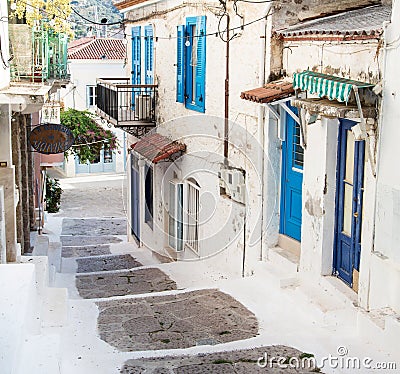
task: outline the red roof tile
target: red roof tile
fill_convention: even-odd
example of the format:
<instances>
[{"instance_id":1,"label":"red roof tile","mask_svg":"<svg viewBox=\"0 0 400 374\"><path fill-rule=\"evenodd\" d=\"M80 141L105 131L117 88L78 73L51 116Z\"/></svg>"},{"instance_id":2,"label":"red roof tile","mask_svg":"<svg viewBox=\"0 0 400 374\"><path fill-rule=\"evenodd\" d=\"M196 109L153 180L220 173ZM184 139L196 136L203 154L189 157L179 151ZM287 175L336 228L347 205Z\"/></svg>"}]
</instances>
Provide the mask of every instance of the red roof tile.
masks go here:
<instances>
[{"instance_id":1,"label":"red roof tile","mask_svg":"<svg viewBox=\"0 0 400 374\"><path fill-rule=\"evenodd\" d=\"M89 37L85 37L87 38L82 38L69 43L68 52L68 59L72 59L107 60L123 60L126 56L126 48L121 39L101 38Z\"/></svg>"},{"instance_id":2,"label":"red roof tile","mask_svg":"<svg viewBox=\"0 0 400 374\"><path fill-rule=\"evenodd\" d=\"M282 80L271 82L262 87L242 92L240 97L243 99L252 101L260 103L269 103L273 101L281 99L292 96L294 92L293 86L291 82L286 81Z\"/></svg>"},{"instance_id":3,"label":"red roof tile","mask_svg":"<svg viewBox=\"0 0 400 374\"><path fill-rule=\"evenodd\" d=\"M147 159L154 163L161 161L168 158L172 155L186 150L186 145L171 140L157 133L153 133L144 137L139 141L131 145L132 149L143 156Z\"/></svg>"}]
</instances>

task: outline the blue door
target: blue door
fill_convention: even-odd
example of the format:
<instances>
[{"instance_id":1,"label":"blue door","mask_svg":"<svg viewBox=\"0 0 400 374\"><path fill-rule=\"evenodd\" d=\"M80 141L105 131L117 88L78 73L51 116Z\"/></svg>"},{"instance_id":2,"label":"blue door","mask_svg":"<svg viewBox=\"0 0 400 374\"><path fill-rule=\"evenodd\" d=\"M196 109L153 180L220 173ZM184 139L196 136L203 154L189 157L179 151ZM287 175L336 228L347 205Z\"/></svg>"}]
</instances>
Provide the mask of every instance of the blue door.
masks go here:
<instances>
[{"instance_id":1,"label":"blue door","mask_svg":"<svg viewBox=\"0 0 400 374\"><path fill-rule=\"evenodd\" d=\"M302 205L302 193L303 171L304 158L303 149L301 145L300 126L290 115L286 114L286 134L285 141L282 142L282 171L281 182L280 233L288 236L298 241L301 241ZM297 115L297 108L291 106L287 103L289 108Z\"/></svg>"},{"instance_id":2,"label":"blue door","mask_svg":"<svg viewBox=\"0 0 400 374\"><path fill-rule=\"evenodd\" d=\"M338 141L336 208L335 237L334 250L334 273L345 282L353 287L353 270L359 270L361 247L361 229L363 189L365 146L365 141L356 141L351 128L357 123L347 120L341 120L340 123Z\"/></svg>"},{"instance_id":3,"label":"blue door","mask_svg":"<svg viewBox=\"0 0 400 374\"><path fill-rule=\"evenodd\" d=\"M145 26L145 84L152 84L154 83L153 62L154 58L153 53L153 29L151 25L147 25L149 26Z\"/></svg>"},{"instance_id":4,"label":"blue door","mask_svg":"<svg viewBox=\"0 0 400 374\"><path fill-rule=\"evenodd\" d=\"M81 163L79 157L75 157L75 174L92 173L115 172L116 168L115 155L113 151L109 147L106 143L105 146L100 151L97 157L90 164L89 162Z\"/></svg>"},{"instance_id":5,"label":"blue door","mask_svg":"<svg viewBox=\"0 0 400 374\"><path fill-rule=\"evenodd\" d=\"M139 192L139 176L138 159L131 153L131 233L135 236L137 240L140 240L140 215Z\"/></svg>"}]
</instances>

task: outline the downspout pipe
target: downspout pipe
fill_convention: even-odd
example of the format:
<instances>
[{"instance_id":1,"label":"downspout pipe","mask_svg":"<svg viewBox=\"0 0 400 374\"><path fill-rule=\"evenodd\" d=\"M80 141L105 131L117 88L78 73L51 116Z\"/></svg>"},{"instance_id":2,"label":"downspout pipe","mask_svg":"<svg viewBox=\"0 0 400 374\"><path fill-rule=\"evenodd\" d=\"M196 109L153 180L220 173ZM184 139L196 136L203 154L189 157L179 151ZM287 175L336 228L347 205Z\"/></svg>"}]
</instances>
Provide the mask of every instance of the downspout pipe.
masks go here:
<instances>
[{"instance_id":1,"label":"downspout pipe","mask_svg":"<svg viewBox=\"0 0 400 374\"><path fill-rule=\"evenodd\" d=\"M260 173L261 189L260 193L261 195L261 208L260 231L259 240L260 238L260 247L259 258L261 262L263 255L263 237L264 215L264 205L265 207L264 199L265 187L264 189L265 163L264 153L265 145L265 137L264 133L265 125L265 121L264 117L265 113L265 109L263 105L259 105L258 109L257 122L258 127L257 129L259 145L259 152L258 156ZM272 3L268 3L265 10L265 19L263 23L263 34L260 38L261 43L260 50L260 63L259 86L261 87L265 84L266 56L267 30L268 23L267 16L268 15L272 5Z\"/></svg>"},{"instance_id":2,"label":"downspout pipe","mask_svg":"<svg viewBox=\"0 0 400 374\"><path fill-rule=\"evenodd\" d=\"M226 72L225 81L225 94L224 117L224 163L227 167L229 164L229 153L228 149L229 133L229 74L230 52L230 17L228 13L227 16L226 49L225 74Z\"/></svg>"}]
</instances>

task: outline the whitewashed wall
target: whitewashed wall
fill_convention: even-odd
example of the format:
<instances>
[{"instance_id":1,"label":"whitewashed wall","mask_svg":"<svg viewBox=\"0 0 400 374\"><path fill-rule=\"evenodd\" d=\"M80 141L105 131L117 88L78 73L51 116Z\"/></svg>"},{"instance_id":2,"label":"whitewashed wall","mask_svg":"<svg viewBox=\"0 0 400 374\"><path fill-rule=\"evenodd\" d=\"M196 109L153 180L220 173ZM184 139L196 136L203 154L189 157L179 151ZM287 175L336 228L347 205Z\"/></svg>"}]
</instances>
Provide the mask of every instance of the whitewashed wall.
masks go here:
<instances>
[{"instance_id":1,"label":"whitewashed wall","mask_svg":"<svg viewBox=\"0 0 400 374\"><path fill-rule=\"evenodd\" d=\"M375 244L370 256L365 263L369 268L369 276L367 280L371 286L369 298L365 297L365 304L372 308L392 307L398 314L400 310L400 253L399 249L400 235L400 174L398 170L398 162L400 155L399 139L400 135L399 119L400 115L400 78L398 72L398 63L400 56L400 46L398 41L400 33L400 4L396 0L393 4L392 22L387 28L385 44L386 62L384 69L384 82L382 116L382 122L378 147L377 187L376 198L375 227L371 226L371 231L375 233Z\"/></svg>"},{"instance_id":2,"label":"whitewashed wall","mask_svg":"<svg viewBox=\"0 0 400 374\"><path fill-rule=\"evenodd\" d=\"M7 24L8 16L8 1L4 0L0 0L0 16L2 20L0 26L1 50L3 57L6 62L9 60L9 43L8 22ZM9 67L4 67L3 64L0 64L0 89L4 88L8 86L10 82L10 71Z\"/></svg>"},{"instance_id":3,"label":"whitewashed wall","mask_svg":"<svg viewBox=\"0 0 400 374\"><path fill-rule=\"evenodd\" d=\"M366 82L377 83L380 79L380 70L383 60L383 54L379 52L378 41L367 41L338 42L316 41L288 41L284 43L283 58L284 67L288 75L291 76L296 72L300 72L306 70L311 70Z\"/></svg>"},{"instance_id":4,"label":"whitewashed wall","mask_svg":"<svg viewBox=\"0 0 400 374\"><path fill-rule=\"evenodd\" d=\"M212 6L219 6L219 2L205 2L198 4L190 4L156 18L151 18L145 21L126 25L126 31L129 41L132 26L152 24L154 32L155 81L158 85L159 100L156 108L160 132L174 139L181 140L187 145L186 155L174 165L177 175L182 179L193 176L201 187L201 212L204 223L201 228L201 256L207 256L227 246L228 248L215 257L214 265L226 268L230 267L232 272L241 273L244 238L242 231L245 207L220 195L217 174L222 161L223 151L223 133L225 69L226 45L220 38L213 35L206 38L206 78L205 115L185 108L184 104L176 102L176 26L186 23L186 17L207 15L206 34L215 33L218 29L218 19L213 12ZM230 139L230 161L232 166L246 170L248 191L246 245L246 274L251 274L255 264L261 257L260 246L255 230L260 215L261 187L259 171L251 164L257 164L257 105L240 99L240 92L258 86L260 62L260 37L263 33L263 22L257 22L243 30L241 36L232 40L230 44L230 126L232 133ZM149 231L144 223L142 239L149 248L160 252L166 245L166 215L157 210L162 228L158 234ZM161 11L182 4L178 1L163 1L128 13L128 18L137 19L151 11ZM266 4L253 5L239 6L239 12L244 15L244 23L260 18L264 11ZM166 201L160 190L159 177L155 177L155 211ZM231 27L238 24L238 17L233 17ZM224 230L221 235L215 236L216 228ZM131 60L127 67L127 76L130 76ZM172 178L172 174L167 173L165 179ZM127 55L131 57L130 42ZM169 208L164 206L165 211Z\"/></svg>"},{"instance_id":5,"label":"whitewashed wall","mask_svg":"<svg viewBox=\"0 0 400 374\"><path fill-rule=\"evenodd\" d=\"M332 275L332 267L335 215L337 141L339 120L323 117L307 127L307 148L304 153L302 232L300 267L301 274L316 279L322 275ZM383 53L377 53L378 42L370 41L361 43L357 42L340 43L308 42L288 42L284 42L284 68L291 77L294 72L299 72L307 69L357 80L375 83L379 83L383 59ZM371 253L373 246L375 187L376 181L373 175L370 162L366 159L364 175L364 192L363 203L361 257L360 261L359 298L360 305L366 308L370 307L370 298L375 286L377 291L382 287L382 282L371 283ZM378 128L385 126L378 123ZM275 171L280 174L280 169Z\"/></svg>"},{"instance_id":6,"label":"whitewashed wall","mask_svg":"<svg viewBox=\"0 0 400 374\"><path fill-rule=\"evenodd\" d=\"M71 77L71 83L65 88L61 90L60 96L66 108L73 108L79 110L89 110L94 113L94 107L90 108L87 105L87 85L96 86L96 78L116 77L125 77L125 68L123 60L69 60L68 64ZM125 142L124 133L123 131L112 126L110 130L115 133L118 139L120 146L119 152L114 153L116 161L116 172L123 172L125 169L125 163L123 147ZM70 177L75 176L75 161L73 157L69 157L65 165L65 174ZM102 124L105 129L109 128Z\"/></svg>"}]
</instances>

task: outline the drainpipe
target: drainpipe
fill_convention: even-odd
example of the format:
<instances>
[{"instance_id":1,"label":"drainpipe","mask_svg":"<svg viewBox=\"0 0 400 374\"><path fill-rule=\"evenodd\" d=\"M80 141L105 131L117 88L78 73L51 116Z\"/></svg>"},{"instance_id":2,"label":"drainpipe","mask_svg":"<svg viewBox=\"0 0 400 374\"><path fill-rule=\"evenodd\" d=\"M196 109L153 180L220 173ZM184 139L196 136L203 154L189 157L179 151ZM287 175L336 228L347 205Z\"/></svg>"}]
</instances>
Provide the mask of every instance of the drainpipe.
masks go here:
<instances>
[{"instance_id":1,"label":"drainpipe","mask_svg":"<svg viewBox=\"0 0 400 374\"><path fill-rule=\"evenodd\" d=\"M263 105L259 105L257 122L258 124L257 132L259 137L259 154L258 156L260 168L261 192L261 211L260 234L260 250L259 259L262 260L263 248L263 236L264 214L264 170L265 166L264 151L264 139L265 141L264 130L265 126L264 115L265 113ZM259 87L263 86L265 83L266 55L267 22L268 24L267 18L264 19L263 26L264 34L261 38L261 45L260 64ZM265 12L266 16L267 16L273 3L268 3Z\"/></svg>"},{"instance_id":2,"label":"drainpipe","mask_svg":"<svg viewBox=\"0 0 400 374\"><path fill-rule=\"evenodd\" d=\"M227 32L226 39L227 37L226 46L226 66L225 89L225 109L224 117L225 115L224 124L224 163L226 166L229 164L228 159L229 154L228 153L229 126L229 69L230 47L230 17L227 13Z\"/></svg>"}]
</instances>

